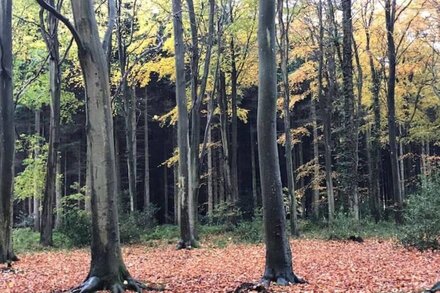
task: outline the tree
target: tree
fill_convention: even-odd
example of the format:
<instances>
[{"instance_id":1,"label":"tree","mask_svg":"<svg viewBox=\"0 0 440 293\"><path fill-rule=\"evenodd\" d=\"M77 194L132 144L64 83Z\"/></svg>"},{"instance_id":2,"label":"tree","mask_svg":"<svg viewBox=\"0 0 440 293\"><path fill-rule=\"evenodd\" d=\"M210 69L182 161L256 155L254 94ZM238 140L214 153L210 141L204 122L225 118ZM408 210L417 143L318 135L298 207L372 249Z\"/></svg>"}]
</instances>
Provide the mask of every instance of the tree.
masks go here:
<instances>
[{"instance_id":1,"label":"tree","mask_svg":"<svg viewBox=\"0 0 440 293\"><path fill-rule=\"evenodd\" d=\"M280 33L280 51L281 67L283 91L284 98L283 105L284 124L285 144L286 170L288 183L288 188L290 204L289 208L290 210L290 227L292 236L298 236L297 209L293 168L292 145L290 121L291 117L290 108L290 90L288 76L289 48L290 44L288 34L291 21L291 18L288 1L278 0L278 18ZM284 3L286 3L287 16L283 16Z\"/></svg>"},{"instance_id":2,"label":"tree","mask_svg":"<svg viewBox=\"0 0 440 293\"><path fill-rule=\"evenodd\" d=\"M174 39L175 57L176 85L176 101L178 113L178 118L177 143L179 151L178 180L178 199L180 203L180 232L181 240L178 247L185 248L190 248L196 244L193 229L191 229L189 214L190 210L189 193L188 153L189 149L188 115L186 94L185 77L185 63L184 56L185 48L183 40L182 9L181 0L172 0L174 18L173 16Z\"/></svg>"},{"instance_id":3,"label":"tree","mask_svg":"<svg viewBox=\"0 0 440 293\"><path fill-rule=\"evenodd\" d=\"M263 204L264 226L266 246L266 264L262 280L267 286L272 282L276 282L281 285L287 285L291 283L299 283L303 281L293 273L292 264L292 255L288 239L286 235L286 222L282 194L282 189L277 147L276 126L276 109L277 87L275 36L275 0L259 0L259 25L258 29L259 59L259 76L257 130L261 187Z\"/></svg>"},{"instance_id":4,"label":"tree","mask_svg":"<svg viewBox=\"0 0 440 293\"><path fill-rule=\"evenodd\" d=\"M394 38L394 29L396 18L396 0L385 0L385 19L387 34L387 46L388 68L387 91L388 121L389 144L390 148L390 155L392 179L392 185L393 199L396 206L396 211L395 215L396 223L402 223L402 217L403 199L400 192L399 171L398 167L396 129L395 97L396 75L396 48Z\"/></svg>"},{"instance_id":5,"label":"tree","mask_svg":"<svg viewBox=\"0 0 440 293\"><path fill-rule=\"evenodd\" d=\"M353 66L352 62L353 56L353 44L352 5L351 0L342 0L343 21L343 45L342 62L341 66L343 77L344 114L344 119L345 131L343 145L344 157L343 172L344 176L342 182L343 183L342 190L349 202L350 209L353 216L356 220L359 220L359 202L357 194L358 183L356 163L356 147L355 140L357 140L357 133L355 133L354 93L353 90Z\"/></svg>"},{"instance_id":6,"label":"tree","mask_svg":"<svg viewBox=\"0 0 440 293\"><path fill-rule=\"evenodd\" d=\"M116 185L116 171L112 113L110 99L110 84L108 72L108 65L102 44L99 39L98 29L92 0L84 1L71 1L75 27L62 15L58 13L56 9L48 4L43 0L37 0L40 5L54 15L66 25L73 35L78 47L78 55L85 83L87 118L87 146L89 151L90 189L91 200L92 222L91 265L86 281L71 292L91 292L108 289L112 292L122 292L127 289L138 292L146 286L132 279L123 261L120 246L119 236Z\"/></svg>"},{"instance_id":7,"label":"tree","mask_svg":"<svg viewBox=\"0 0 440 293\"><path fill-rule=\"evenodd\" d=\"M58 37L58 20L54 15L49 13L48 18L48 31L45 30L45 24L41 29L49 54L49 73L50 93L51 97L50 104L50 118L49 141L49 146L45 186L43 200L43 207L41 219L40 243L44 246L53 246L53 241L52 236L53 232L54 220L53 213L56 196L56 184L59 142L60 122L61 86L62 72L61 74L60 51L60 45ZM59 10L61 1L49 0L49 4ZM40 22L44 24L43 14L39 13L41 18Z\"/></svg>"},{"instance_id":8,"label":"tree","mask_svg":"<svg viewBox=\"0 0 440 293\"><path fill-rule=\"evenodd\" d=\"M0 1L0 263L9 263L17 259L12 250L12 196L14 172L15 142L14 113L13 93L12 70L12 62L13 58L12 53L12 0Z\"/></svg>"}]
</instances>

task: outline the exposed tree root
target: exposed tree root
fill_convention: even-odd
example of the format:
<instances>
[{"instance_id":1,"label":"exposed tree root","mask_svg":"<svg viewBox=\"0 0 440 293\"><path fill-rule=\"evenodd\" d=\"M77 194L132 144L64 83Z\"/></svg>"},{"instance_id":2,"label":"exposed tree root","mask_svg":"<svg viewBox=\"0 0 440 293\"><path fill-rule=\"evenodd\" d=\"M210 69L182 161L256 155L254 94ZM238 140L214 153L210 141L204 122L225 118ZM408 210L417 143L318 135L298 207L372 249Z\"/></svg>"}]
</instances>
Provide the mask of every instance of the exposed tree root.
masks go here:
<instances>
[{"instance_id":1,"label":"exposed tree root","mask_svg":"<svg viewBox=\"0 0 440 293\"><path fill-rule=\"evenodd\" d=\"M129 278L121 283L119 280L114 282L104 281L97 277L89 277L84 283L77 287L67 292L72 293L91 293L103 290L108 290L112 293L122 293L126 291L126 290L141 293L145 290L154 291L162 291L166 288L162 285L148 284L148 285L131 278Z\"/></svg>"},{"instance_id":2,"label":"exposed tree root","mask_svg":"<svg viewBox=\"0 0 440 293\"><path fill-rule=\"evenodd\" d=\"M293 272L289 271L290 272L280 273L266 272L264 276L263 276L261 280L261 284L266 288L269 288L271 282L276 282L276 284L282 286L286 286L294 284L302 284L307 283L304 279L297 277Z\"/></svg>"},{"instance_id":3,"label":"exposed tree root","mask_svg":"<svg viewBox=\"0 0 440 293\"><path fill-rule=\"evenodd\" d=\"M438 282L430 289L423 292L429 293L433 293L438 292L440 291L440 282Z\"/></svg>"},{"instance_id":4,"label":"exposed tree root","mask_svg":"<svg viewBox=\"0 0 440 293\"><path fill-rule=\"evenodd\" d=\"M198 242L194 240L185 242L186 241L180 240L177 245L176 248L178 250L184 249L188 249L189 250L194 248L198 248L199 246Z\"/></svg>"}]
</instances>

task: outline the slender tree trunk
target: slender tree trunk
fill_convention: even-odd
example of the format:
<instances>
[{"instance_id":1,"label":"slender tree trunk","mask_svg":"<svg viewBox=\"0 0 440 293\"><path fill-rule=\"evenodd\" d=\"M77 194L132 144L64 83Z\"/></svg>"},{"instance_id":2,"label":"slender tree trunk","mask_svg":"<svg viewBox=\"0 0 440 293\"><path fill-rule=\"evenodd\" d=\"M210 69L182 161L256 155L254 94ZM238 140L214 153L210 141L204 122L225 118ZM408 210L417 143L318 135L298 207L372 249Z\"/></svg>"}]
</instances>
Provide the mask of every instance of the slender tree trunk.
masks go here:
<instances>
[{"instance_id":1,"label":"slender tree trunk","mask_svg":"<svg viewBox=\"0 0 440 293\"><path fill-rule=\"evenodd\" d=\"M223 153L222 157L223 163L222 169L224 175L225 189L227 200L231 202L233 201L232 194L232 181L231 177L229 147L227 125L227 116L226 93L226 88L225 75L223 71L220 71L220 77L218 94L218 102L220 111L221 137Z\"/></svg>"},{"instance_id":2,"label":"slender tree trunk","mask_svg":"<svg viewBox=\"0 0 440 293\"><path fill-rule=\"evenodd\" d=\"M213 184L213 173L214 169L213 167L212 134L212 128L210 124L208 127L207 139L208 147L207 155L208 157L207 162L208 160L208 182L207 186L208 192L208 217L211 222L213 213L214 205ZM208 113L212 115L214 108L213 101L212 97L208 103Z\"/></svg>"},{"instance_id":3,"label":"slender tree trunk","mask_svg":"<svg viewBox=\"0 0 440 293\"><path fill-rule=\"evenodd\" d=\"M233 202L237 201L239 196L238 181L238 166L237 168L238 157L237 126L238 121L237 116L237 82L238 76L236 64L236 50L235 46L234 37L231 37L230 43L231 57L231 76L230 74L231 82L231 106L232 110L231 123L231 160L230 164L231 172L231 186L232 198ZM233 13L234 13L232 0L230 3L230 20L232 24L234 22Z\"/></svg>"},{"instance_id":4,"label":"slender tree trunk","mask_svg":"<svg viewBox=\"0 0 440 293\"><path fill-rule=\"evenodd\" d=\"M290 90L288 77L289 47L290 46L288 35L290 24L290 14L287 15L287 22L284 18L284 8L289 13L288 1L285 2L286 8L283 0L278 0L278 20L280 31L280 51L281 67L283 86L284 104L283 108L284 124L285 146L286 169L290 206L289 205L290 213L290 230L292 236L299 236L297 217L297 208L294 179L293 168L292 147L292 143L290 127L290 121L291 117L290 108Z\"/></svg>"},{"instance_id":5,"label":"slender tree trunk","mask_svg":"<svg viewBox=\"0 0 440 293\"><path fill-rule=\"evenodd\" d=\"M392 176L392 184L393 198L395 205L395 217L396 223L401 224L403 221L402 215L403 201L401 194L400 188L398 166L397 149L395 109L395 94L396 72L396 49L394 39L394 30L396 7L396 0L385 0L385 12L387 35L387 46L388 68L388 76L387 85L388 127L390 151L390 156Z\"/></svg>"},{"instance_id":6,"label":"slender tree trunk","mask_svg":"<svg viewBox=\"0 0 440 293\"><path fill-rule=\"evenodd\" d=\"M373 113L374 119L372 127L371 140L371 149L370 153L371 159L371 187L370 189L372 205L371 206L373 215L377 223L381 218L381 206L379 177L380 171L380 135L381 127L380 100L379 96L380 90L381 79L375 66L373 56L370 48L371 40L370 28L373 20L373 10L371 10L365 31L366 39L366 50L368 55L368 59L372 86L371 84L370 90L373 100Z\"/></svg>"},{"instance_id":7,"label":"slender tree trunk","mask_svg":"<svg viewBox=\"0 0 440 293\"><path fill-rule=\"evenodd\" d=\"M12 0L5 0L0 2L0 100L0 263L9 263L17 259L12 250L12 216L13 212L12 205L12 198L14 171L15 145L14 108L13 95L12 64L13 57L12 54Z\"/></svg>"},{"instance_id":8,"label":"slender tree trunk","mask_svg":"<svg viewBox=\"0 0 440 293\"><path fill-rule=\"evenodd\" d=\"M48 19L49 36L45 37L46 43L49 53L49 70L50 92L51 97L50 106L50 118L49 141L48 159L47 160L45 185L43 199L43 207L41 219L41 226L40 243L44 246L53 246L53 241L52 237L54 224L54 206L56 195L56 178L57 174L56 169L59 144L60 116L61 94L61 81L60 58L59 50L60 46L58 38L58 19L50 13ZM55 0L50 0L48 3L55 8Z\"/></svg>"},{"instance_id":9,"label":"slender tree trunk","mask_svg":"<svg viewBox=\"0 0 440 293\"><path fill-rule=\"evenodd\" d=\"M145 95L144 100L144 152L145 156L144 158L145 160L144 165L145 163L144 172L144 210L146 210L149 206L151 201L150 190L150 179L149 156L149 146L148 113L148 95Z\"/></svg>"},{"instance_id":10,"label":"slender tree trunk","mask_svg":"<svg viewBox=\"0 0 440 293\"><path fill-rule=\"evenodd\" d=\"M403 135L403 130L401 125L399 125L399 131L400 135L399 144L399 160L400 184L401 196L404 197L405 191L405 173L404 148L402 139ZM428 154L429 152L429 143L427 144L428 148Z\"/></svg>"},{"instance_id":11,"label":"slender tree trunk","mask_svg":"<svg viewBox=\"0 0 440 293\"><path fill-rule=\"evenodd\" d=\"M189 136L187 102L186 96L185 75L185 62L184 58L185 48L183 40L182 9L181 0L172 0L173 12L174 43L175 51L176 85L176 100L178 111L178 130L177 139L179 151L179 165L178 180L180 211L180 232L181 240L178 247L189 248L195 244L195 238L190 224L190 220L189 181L188 167L189 163L188 157L189 151Z\"/></svg>"},{"instance_id":12,"label":"slender tree trunk","mask_svg":"<svg viewBox=\"0 0 440 293\"><path fill-rule=\"evenodd\" d=\"M167 166L163 166L163 170L164 188L164 223L167 224L169 215L168 214L169 209L168 192L168 172L167 174L168 169Z\"/></svg>"},{"instance_id":13,"label":"slender tree trunk","mask_svg":"<svg viewBox=\"0 0 440 293\"><path fill-rule=\"evenodd\" d=\"M37 175L38 174L34 173L34 196L33 194L34 202L34 230L38 232L40 231L41 224L40 209L40 199L41 195L39 189L38 191L37 179ZM41 126L41 111L39 110L35 110L34 114L35 120L35 135L40 136ZM37 159L39 157L40 149L39 143L35 146L34 155L34 159Z\"/></svg>"},{"instance_id":14,"label":"slender tree trunk","mask_svg":"<svg viewBox=\"0 0 440 293\"><path fill-rule=\"evenodd\" d=\"M312 188L313 190L312 207L313 215L315 219L319 219L319 203L320 199L319 192L319 180L320 174L319 176L320 171L319 162L319 153L318 130L318 124L317 117L316 102L312 96L311 101L311 110L313 130L313 176Z\"/></svg>"},{"instance_id":15,"label":"slender tree trunk","mask_svg":"<svg viewBox=\"0 0 440 293\"><path fill-rule=\"evenodd\" d=\"M55 204L56 208L55 229L57 229L61 226L62 220L62 184L61 175L62 177L61 168L61 155L59 151L57 155L57 160L56 165L57 163L56 170L56 199Z\"/></svg>"},{"instance_id":16,"label":"slender tree trunk","mask_svg":"<svg viewBox=\"0 0 440 293\"><path fill-rule=\"evenodd\" d=\"M258 194L257 177L256 164L255 143L256 145L255 131L253 123L250 119L249 121L250 129L250 141L251 161L252 182L253 206L254 210L256 210L258 206Z\"/></svg>"},{"instance_id":17,"label":"slender tree trunk","mask_svg":"<svg viewBox=\"0 0 440 293\"><path fill-rule=\"evenodd\" d=\"M286 223L282 193L281 179L277 145L276 128L276 110L277 88L275 39L275 10L276 6L274 0L259 0L259 25L258 34L259 56L259 78L257 124L257 129L261 187L263 196L263 203L264 225L266 245L266 262L263 280L267 285L272 281L282 285L301 282L292 271L292 255L286 232Z\"/></svg>"}]
</instances>

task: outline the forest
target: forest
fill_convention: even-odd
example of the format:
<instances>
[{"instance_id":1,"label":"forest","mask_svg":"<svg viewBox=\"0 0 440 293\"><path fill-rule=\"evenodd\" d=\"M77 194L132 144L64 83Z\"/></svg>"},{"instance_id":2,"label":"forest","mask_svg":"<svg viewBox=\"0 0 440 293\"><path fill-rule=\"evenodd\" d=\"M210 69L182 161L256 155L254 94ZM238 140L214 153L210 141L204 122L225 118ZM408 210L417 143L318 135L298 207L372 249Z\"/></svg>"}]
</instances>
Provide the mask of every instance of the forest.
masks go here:
<instances>
[{"instance_id":1,"label":"forest","mask_svg":"<svg viewBox=\"0 0 440 293\"><path fill-rule=\"evenodd\" d=\"M0 0L0 292L71 292L152 292L440 292L440 0L70 0Z\"/></svg>"}]
</instances>

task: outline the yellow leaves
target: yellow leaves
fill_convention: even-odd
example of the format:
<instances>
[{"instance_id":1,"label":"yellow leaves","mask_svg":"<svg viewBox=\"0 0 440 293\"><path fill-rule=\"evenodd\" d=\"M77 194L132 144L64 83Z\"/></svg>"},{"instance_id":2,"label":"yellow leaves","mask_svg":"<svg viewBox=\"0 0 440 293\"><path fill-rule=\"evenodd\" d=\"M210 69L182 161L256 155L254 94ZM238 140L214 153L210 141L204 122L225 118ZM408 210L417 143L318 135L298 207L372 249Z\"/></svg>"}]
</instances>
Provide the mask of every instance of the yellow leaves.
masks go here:
<instances>
[{"instance_id":1,"label":"yellow leaves","mask_svg":"<svg viewBox=\"0 0 440 293\"><path fill-rule=\"evenodd\" d=\"M290 132L292 145L296 145L296 144L300 143L303 137L310 136L311 133L310 132L306 127L301 127L303 126L291 129L290 128ZM279 144L284 145L286 140L286 137L284 133L281 135L280 135L277 141Z\"/></svg>"},{"instance_id":2,"label":"yellow leaves","mask_svg":"<svg viewBox=\"0 0 440 293\"><path fill-rule=\"evenodd\" d=\"M317 78L317 66L316 62L309 60L302 64L299 68L289 75L289 83L293 91L298 91L302 88L300 88L304 82L311 80L313 80Z\"/></svg>"}]
</instances>

